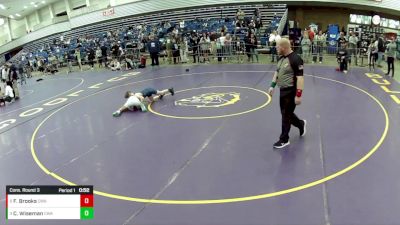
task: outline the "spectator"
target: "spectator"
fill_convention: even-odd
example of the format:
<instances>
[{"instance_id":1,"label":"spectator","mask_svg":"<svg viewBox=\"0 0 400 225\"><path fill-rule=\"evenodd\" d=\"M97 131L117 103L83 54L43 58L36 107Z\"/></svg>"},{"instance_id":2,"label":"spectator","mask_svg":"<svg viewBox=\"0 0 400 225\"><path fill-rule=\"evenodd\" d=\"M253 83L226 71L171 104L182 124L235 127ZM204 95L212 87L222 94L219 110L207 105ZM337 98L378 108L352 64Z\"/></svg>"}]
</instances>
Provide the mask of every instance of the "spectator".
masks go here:
<instances>
[{"instance_id":1,"label":"spectator","mask_svg":"<svg viewBox=\"0 0 400 225\"><path fill-rule=\"evenodd\" d=\"M2 67L1 74L1 79L3 83L7 81L8 81L8 79L9 69L7 65L5 65Z\"/></svg>"},{"instance_id":2,"label":"spectator","mask_svg":"<svg viewBox=\"0 0 400 225\"><path fill-rule=\"evenodd\" d=\"M132 69L136 69L137 67L137 65L134 61L133 63L132 56L126 56L125 60L126 62L126 70Z\"/></svg>"},{"instance_id":3,"label":"spectator","mask_svg":"<svg viewBox=\"0 0 400 225\"><path fill-rule=\"evenodd\" d=\"M185 37L183 38L182 38L180 43L181 43L180 49L181 53L180 51L181 59L182 63L187 63L188 61L187 55L188 49L188 42L186 37Z\"/></svg>"},{"instance_id":4,"label":"spectator","mask_svg":"<svg viewBox=\"0 0 400 225\"><path fill-rule=\"evenodd\" d=\"M228 16L229 15L226 15L224 21L226 22L224 23L229 23L230 21L230 20Z\"/></svg>"},{"instance_id":5,"label":"spectator","mask_svg":"<svg viewBox=\"0 0 400 225\"><path fill-rule=\"evenodd\" d=\"M319 31L318 35L315 36L313 43L313 63L316 63L317 61L318 56L319 58L319 63L322 63L323 57L323 50L326 43L326 35L321 32L323 31Z\"/></svg>"},{"instance_id":6,"label":"spectator","mask_svg":"<svg viewBox=\"0 0 400 225\"><path fill-rule=\"evenodd\" d=\"M150 36L150 40L147 45L148 51L149 51L152 62L151 64L152 66L159 65L159 60L160 46L160 42L153 37L155 36Z\"/></svg>"},{"instance_id":7,"label":"spectator","mask_svg":"<svg viewBox=\"0 0 400 225\"><path fill-rule=\"evenodd\" d=\"M4 99L5 97L2 91L1 90L1 86L0 88L0 107L4 105L5 107L5 100Z\"/></svg>"},{"instance_id":8,"label":"spectator","mask_svg":"<svg viewBox=\"0 0 400 225\"><path fill-rule=\"evenodd\" d=\"M102 52L100 48L101 47L97 47L95 54L95 56L99 65L99 67L102 67Z\"/></svg>"},{"instance_id":9,"label":"spectator","mask_svg":"<svg viewBox=\"0 0 400 225\"><path fill-rule=\"evenodd\" d=\"M254 33L250 33L250 35L248 39L249 50L250 50L251 61L254 62L254 56L255 56L258 64L259 61L257 49L257 39ZM248 61L250 61L250 57L249 56Z\"/></svg>"},{"instance_id":10,"label":"spectator","mask_svg":"<svg viewBox=\"0 0 400 225\"><path fill-rule=\"evenodd\" d=\"M171 38L167 38L166 48L168 63L170 64L172 63L173 51L173 44Z\"/></svg>"},{"instance_id":11,"label":"spectator","mask_svg":"<svg viewBox=\"0 0 400 225\"><path fill-rule=\"evenodd\" d=\"M241 22L245 21L244 20L245 14L240 8L238 8L237 13L237 20L239 20Z\"/></svg>"},{"instance_id":12,"label":"spectator","mask_svg":"<svg viewBox=\"0 0 400 225\"><path fill-rule=\"evenodd\" d=\"M108 48L103 44L101 47L101 55L102 53L101 63L105 62L104 63L104 66L107 67L108 65L107 52Z\"/></svg>"},{"instance_id":13,"label":"spectator","mask_svg":"<svg viewBox=\"0 0 400 225\"><path fill-rule=\"evenodd\" d=\"M315 35L315 33L312 27L309 27L308 34L309 40L310 38L311 43L313 43Z\"/></svg>"},{"instance_id":14,"label":"spectator","mask_svg":"<svg viewBox=\"0 0 400 225\"><path fill-rule=\"evenodd\" d=\"M113 71L120 71L121 69L121 65L118 59L116 58L114 58L110 65L110 69Z\"/></svg>"},{"instance_id":15,"label":"spectator","mask_svg":"<svg viewBox=\"0 0 400 225\"><path fill-rule=\"evenodd\" d=\"M203 33L203 35L200 40L200 44L201 56L203 59L203 63L209 63L210 61L208 56L210 52L210 50L211 44L210 39L207 33Z\"/></svg>"},{"instance_id":16,"label":"spectator","mask_svg":"<svg viewBox=\"0 0 400 225\"><path fill-rule=\"evenodd\" d=\"M340 65L339 70L344 73L347 74L348 66L348 56L349 56L347 48L347 43L342 43L341 48L338 50L337 54L337 58L339 65Z\"/></svg>"},{"instance_id":17,"label":"spectator","mask_svg":"<svg viewBox=\"0 0 400 225\"><path fill-rule=\"evenodd\" d=\"M96 57L95 52L93 48L90 48L89 50L88 61L89 59L89 64L92 70L94 69L94 61Z\"/></svg>"},{"instance_id":18,"label":"spectator","mask_svg":"<svg viewBox=\"0 0 400 225\"><path fill-rule=\"evenodd\" d=\"M81 52L79 47L78 46L75 50L75 55L80 71L82 71L82 65L81 58L82 60L81 56Z\"/></svg>"},{"instance_id":19,"label":"spectator","mask_svg":"<svg viewBox=\"0 0 400 225\"><path fill-rule=\"evenodd\" d=\"M306 63L307 63L310 57L311 41L309 38L308 33L307 31L304 31L302 40L301 41L302 53L302 57L305 62Z\"/></svg>"},{"instance_id":20,"label":"spectator","mask_svg":"<svg viewBox=\"0 0 400 225\"><path fill-rule=\"evenodd\" d=\"M355 59L354 61L356 66L357 64L357 48L358 38L355 34L354 32L350 32L349 41L349 55L349 62L351 65L352 59L351 61L353 54Z\"/></svg>"},{"instance_id":21,"label":"spectator","mask_svg":"<svg viewBox=\"0 0 400 225\"><path fill-rule=\"evenodd\" d=\"M196 33L192 33L190 40L190 43L192 47L193 61L193 63L196 63L196 57L198 62L199 59L199 56L198 51L199 43L200 39L198 37ZM167 49L168 51L168 46Z\"/></svg>"},{"instance_id":22,"label":"spectator","mask_svg":"<svg viewBox=\"0 0 400 225\"><path fill-rule=\"evenodd\" d=\"M262 26L262 22L260 17L256 19L255 22L255 26L256 34L259 35L260 29Z\"/></svg>"},{"instance_id":23,"label":"spectator","mask_svg":"<svg viewBox=\"0 0 400 225\"><path fill-rule=\"evenodd\" d=\"M377 43L378 41L377 45L378 49L378 56L377 65L380 69L382 67L381 63L382 63L385 50L385 47L384 42L382 37L383 36L379 37Z\"/></svg>"},{"instance_id":24,"label":"spectator","mask_svg":"<svg viewBox=\"0 0 400 225\"><path fill-rule=\"evenodd\" d=\"M178 40L174 38L172 40L172 52L174 64L178 64L180 61L180 55L179 44L179 40Z\"/></svg>"},{"instance_id":25,"label":"spectator","mask_svg":"<svg viewBox=\"0 0 400 225\"><path fill-rule=\"evenodd\" d=\"M146 68L146 61L147 61L145 56L143 53L140 58L140 63L139 68Z\"/></svg>"},{"instance_id":26,"label":"spectator","mask_svg":"<svg viewBox=\"0 0 400 225\"><path fill-rule=\"evenodd\" d=\"M394 62L397 50L397 46L394 39L393 38L387 46L386 54L387 56L387 60L388 70L386 74L387 75L389 75L391 71L392 73L392 79L394 76L395 71L394 68Z\"/></svg>"},{"instance_id":27,"label":"spectator","mask_svg":"<svg viewBox=\"0 0 400 225\"><path fill-rule=\"evenodd\" d=\"M225 51L224 52L226 57L227 57L226 59L230 60L230 58L232 55L232 38L230 34L228 32L225 36L225 42L224 40L225 44L224 42Z\"/></svg>"},{"instance_id":28,"label":"spectator","mask_svg":"<svg viewBox=\"0 0 400 225\"><path fill-rule=\"evenodd\" d=\"M281 39L280 35L276 33L278 32L274 30L270 35L269 39L269 43L271 50L271 54L272 58L271 62L274 62L275 59L275 57L278 62L278 57L276 49L276 42Z\"/></svg>"},{"instance_id":29,"label":"spectator","mask_svg":"<svg viewBox=\"0 0 400 225\"><path fill-rule=\"evenodd\" d=\"M119 45L116 43L115 42L111 49L112 55L112 57L113 59L118 58L119 54Z\"/></svg>"},{"instance_id":30,"label":"spectator","mask_svg":"<svg viewBox=\"0 0 400 225\"><path fill-rule=\"evenodd\" d=\"M4 96L4 100L8 102L13 102L14 100L14 90L12 88L12 83L11 81L7 81L6 84Z\"/></svg>"},{"instance_id":31,"label":"spectator","mask_svg":"<svg viewBox=\"0 0 400 225\"><path fill-rule=\"evenodd\" d=\"M337 41L337 47L338 49L342 47L343 45L343 44L347 43L347 40L345 36L344 37L344 32L340 32L340 35Z\"/></svg>"},{"instance_id":32,"label":"spectator","mask_svg":"<svg viewBox=\"0 0 400 225\"><path fill-rule=\"evenodd\" d=\"M222 36L221 37L216 39L216 46L217 56L218 62L221 62L222 60L223 54L222 43L224 42L224 38L226 37Z\"/></svg>"}]
</instances>

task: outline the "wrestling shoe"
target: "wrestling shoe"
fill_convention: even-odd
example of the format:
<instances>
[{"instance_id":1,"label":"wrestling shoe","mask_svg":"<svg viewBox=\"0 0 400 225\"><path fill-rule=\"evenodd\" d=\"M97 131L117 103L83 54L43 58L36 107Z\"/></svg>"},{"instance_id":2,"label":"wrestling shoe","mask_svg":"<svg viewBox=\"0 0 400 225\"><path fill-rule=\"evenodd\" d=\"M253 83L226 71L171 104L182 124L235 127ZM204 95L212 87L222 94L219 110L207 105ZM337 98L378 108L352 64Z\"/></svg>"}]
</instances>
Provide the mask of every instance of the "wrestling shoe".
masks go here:
<instances>
[{"instance_id":1,"label":"wrestling shoe","mask_svg":"<svg viewBox=\"0 0 400 225\"><path fill-rule=\"evenodd\" d=\"M303 122L303 127L298 129L300 130L300 135L301 137L305 136L306 132L307 121L306 120L302 120Z\"/></svg>"},{"instance_id":2,"label":"wrestling shoe","mask_svg":"<svg viewBox=\"0 0 400 225\"><path fill-rule=\"evenodd\" d=\"M173 89L172 87L168 89L172 96L175 94L174 87Z\"/></svg>"},{"instance_id":3,"label":"wrestling shoe","mask_svg":"<svg viewBox=\"0 0 400 225\"><path fill-rule=\"evenodd\" d=\"M114 118L115 117L118 117L122 114L118 111L117 111L113 113Z\"/></svg>"},{"instance_id":4,"label":"wrestling shoe","mask_svg":"<svg viewBox=\"0 0 400 225\"><path fill-rule=\"evenodd\" d=\"M289 145L290 143L290 141L284 142L280 140L274 144L273 147L279 149L283 148Z\"/></svg>"}]
</instances>

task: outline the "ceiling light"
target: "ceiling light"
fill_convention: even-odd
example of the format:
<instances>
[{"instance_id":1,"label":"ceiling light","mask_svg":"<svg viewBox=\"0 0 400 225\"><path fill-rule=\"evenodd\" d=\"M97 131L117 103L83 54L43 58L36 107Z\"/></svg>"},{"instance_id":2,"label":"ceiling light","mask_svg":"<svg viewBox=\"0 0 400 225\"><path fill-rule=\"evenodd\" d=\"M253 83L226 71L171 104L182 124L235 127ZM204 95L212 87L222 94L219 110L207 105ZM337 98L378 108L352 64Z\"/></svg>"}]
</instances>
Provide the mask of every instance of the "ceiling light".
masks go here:
<instances>
[{"instance_id":1,"label":"ceiling light","mask_svg":"<svg viewBox=\"0 0 400 225\"><path fill-rule=\"evenodd\" d=\"M41 2L44 4L47 2L43 1Z\"/></svg>"},{"instance_id":2,"label":"ceiling light","mask_svg":"<svg viewBox=\"0 0 400 225\"><path fill-rule=\"evenodd\" d=\"M30 2L31 6L32 5L36 4L34 2Z\"/></svg>"},{"instance_id":3,"label":"ceiling light","mask_svg":"<svg viewBox=\"0 0 400 225\"><path fill-rule=\"evenodd\" d=\"M36 8L39 6L35 5L33 6Z\"/></svg>"},{"instance_id":4,"label":"ceiling light","mask_svg":"<svg viewBox=\"0 0 400 225\"><path fill-rule=\"evenodd\" d=\"M2 9L6 9L4 5L2 4L0 4L0 8Z\"/></svg>"},{"instance_id":5,"label":"ceiling light","mask_svg":"<svg viewBox=\"0 0 400 225\"><path fill-rule=\"evenodd\" d=\"M17 13L15 14L17 17L21 17L21 15Z\"/></svg>"},{"instance_id":6,"label":"ceiling light","mask_svg":"<svg viewBox=\"0 0 400 225\"><path fill-rule=\"evenodd\" d=\"M24 9L27 9L27 6L24 6Z\"/></svg>"},{"instance_id":7,"label":"ceiling light","mask_svg":"<svg viewBox=\"0 0 400 225\"><path fill-rule=\"evenodd\" d=\"M8 16L13 19L15 17L12 15Z\"/></svg>"}]
</instances>

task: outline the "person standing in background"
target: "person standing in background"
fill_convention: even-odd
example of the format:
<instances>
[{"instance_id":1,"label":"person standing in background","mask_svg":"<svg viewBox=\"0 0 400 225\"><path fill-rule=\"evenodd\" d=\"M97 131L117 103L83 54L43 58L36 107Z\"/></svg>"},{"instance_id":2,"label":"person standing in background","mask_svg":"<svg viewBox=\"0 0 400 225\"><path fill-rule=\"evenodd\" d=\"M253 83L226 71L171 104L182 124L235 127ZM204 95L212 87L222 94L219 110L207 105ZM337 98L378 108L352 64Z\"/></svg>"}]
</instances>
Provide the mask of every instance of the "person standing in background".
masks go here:
<instances>
[{"instance_id":1,"label":"person standing in background","mask_svg":"<svg viewBox=\"0 0 400 225\"><path fill-rule=\"evenodd\" d=\"M199 61L199 56L198 52L199 46L199 42L200 40L196 33L192 33L191 37L190 38L190 43L192 48L193 62L194 63L196 63L196 61Z\"/></svg>"},{"instance_id":2,"label":"person standing in background","mask_svg":"<svg viewBox=\"0 0 400 225\"><path fill-rule=\"evenodd\" d=\"M388 70L386 74L384 75L390 75L390 72L392 72L392 79L394 76L395 71L394 66L394 61L396 56L397 48L397 44L396 44L394 39L393 38L387 46L386 51L387 60Z\"/></svg>"},{"instance_id":3,"label":"person standing in background","mask_svg":"<svg viewBox=\"0 0 400 225\"><path fill-rule=\"evenodd\" d=\"M349 62L351 65L352 59L353 54L355 59L354 61L356 66L357 66L357 48L358 38L354 32L350 32L349 40L348 42L349 56Z\"/></svg>"},{"instance_id":4,"label":"person standing in background","mask_svg":"<svg viewBox=\"0 0 400 225\"><path fill-rule=\"evenodd\" d=\"M337 58L339 65L339 70L344 73L347 74L348 70L348 62L349 54L347 48L347 44L345 43L343 43L341 47L338 51L337 54Z\"/></svg>"},{"instance_id":5,"label":"person standing in background","mask_svg":"<svg viewBox=\"0 0 400 225\"><path fill-rule=\"evenodd\" d=\"M343 44L348 42L347 41L347 40L345 36L344 37L344 32L340 32L340 35L337 41L337 49L340 49Z\"/></svg>"},{"instance_id":6,"label":"person standing in background","mask_svg":"<svg viewBox=\"0 0 400 225\"><path fill-rule=\"evenodd\" d=\"M302 41L301 39L302 55L303 60L307 63L309 59L310 55L311 43L312 43L310 39L309 40L308 32L306 31L304 31Z\"/></svg>"},{"instance_id":7,"label":"person standing in background","mask_svg":"<svg viewBox=\"0 0 400 225\"><path fill-rule=\"evenodd\" d=\"M75 50L75 56L78 63L79 68L82 72L82 68L81 55L80 49L78 46Z\"/></svg>"},{"instance_id":8,"label":"person standing in background","mask_svg":"<svg viewBox=\"0 0 400 225\"><path fill-rule=\"evenodd\" d=\"M323 31L319 31L318 35L316 35L313 41L314 44L313 45L314 50L313 53L313 63L316 63L317 61L318 56L319 58L319 62L321 65L323 58L323 53L324 47L326 43L326 35L321 32Z\"/></svg>"},{"instance_id":9,"label":"person standing in background","mask_svg":"<svg viewBox=\"0 0 400 225\"><path fill-rule=\"evenodd\" d=\"M147 44L148 51L150 52L151 61L152 61L151 65L154 66L158 66L159 64L159 59L160 45L159 41L154 38L154 36L150 36L150 40Z\"/></svg>"},{"instance_id":10,"label":"person standing in background","mask_svg":"<svg viewBox=\"0 0 400 225\"><path fill-rule=\"evenodd\" d=\"M377 63L377 67L382 68L381 62L382 64L384 54L386 49L385 48L384 40L383 40L382 36L378 38L377 42L378 54Z\"/></svg>"},{"instance_id":11,"label":"person standing in background","mask_svg":"<svg viewBox=\"0 0 400 225\"><path fill-rule=\"evenodd\" d=\"M281 38L279 34L277 34L277 31L273 31L270 35L269 40L269 45L271 49L271 58L272 56L271 62L274 62L276 57L277 62L278 61L278 57L276 47L276 42L280 40Z\"/></svg>"},{"instance_id":12,"label":"person standing in background","mask_svg":"<svg viewBox=\"0 0 400 225\"><path fill-rule=\"evenodd\" d=\"M102 52L100 48L101 47L97 47L95 54L96 56L97 62L99 65L99 67L102 67Z\"/></svg>"},{"instance_id":13,"label":"person standing in background","mask_svg":"<svg viewBox=\"0 0 400 225\"><path fill-rule=\"evenodd\" d=\"M108 48L103 44L100 49L101 49L101 55L102 55L101 59L101 63L104 63L104 66L107 67L108 65L107 52Z\"/></svg>"},{"instance_id":14,"label":"person standing in background","mask_svg":"<svg viewBox=\"0 0 400 225\"><path fill-rule=\"evenodd\" d=\"M312 27L310 27L308 31L308 36L312 44L313 40L314 42L315 33Z\"/></svg>"},{"instance_id":15,"label":"person standing in background","mask_svg":"<svg viewBox=\"0 0 400 225\"><path fill-rule=\"evenodd\" d=\"M95 58L96 58L94 49L92 48L90 48L89 50L88 61L89 59L89 64L92 70L94 69L94 62Z\"/></svg>"},{"instance_id":16,"label":"person standing in background","mask_svg":"<svg viewBox=\"0 0 400 225\"><path fill-rule=\"evenodd\" d=\"M259 60L257 49L257 39L254 33L250 33L250 36L248 37L249 53L250 57L248 59L249 62L251 56L251 62L254 62L254 55L256 58L258 64Z\"/></svg>"}]
</instances>

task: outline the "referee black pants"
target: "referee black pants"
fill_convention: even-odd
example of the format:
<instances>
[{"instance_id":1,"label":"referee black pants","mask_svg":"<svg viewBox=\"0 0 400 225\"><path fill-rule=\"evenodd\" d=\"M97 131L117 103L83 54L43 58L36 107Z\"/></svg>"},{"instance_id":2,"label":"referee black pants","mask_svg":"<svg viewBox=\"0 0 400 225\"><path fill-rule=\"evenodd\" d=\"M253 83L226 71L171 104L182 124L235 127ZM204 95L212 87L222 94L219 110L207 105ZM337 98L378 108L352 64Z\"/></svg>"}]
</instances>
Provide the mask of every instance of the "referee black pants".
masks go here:
<instances>
[{"instance_id":1,"label":"referee black pants","mask_svg":"<svg viewBox=\"0 0 400 225\"><path fill-rule=\"evenodd\" d=\"M287 142L289 141L289 133L292 125L300 129L303 125L302 121L298 118L294 112L296 107L295 101L296 89L292 88L288 89L281 89L280 94L280 106L282 117L282 132L280 136L280 140L286 143Z\"/></svg>"},{"instance_id":2,"label":"referee black pants","mask_svg":"<svg viewBox=\"0 0 400 225\"><path fill-rule=\"evenodd\" d=\"M152 60L152 64L151 64L152 66L159 65L159 59L158 52L152 52L151 54L150 52L151 60Z\"/></svg>"}]
</instances>

